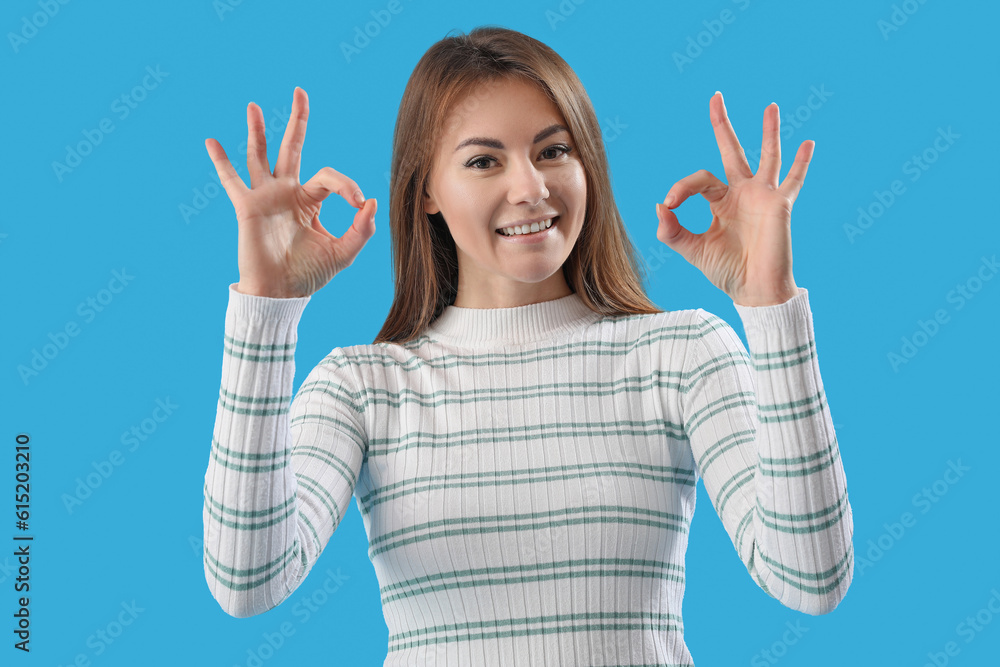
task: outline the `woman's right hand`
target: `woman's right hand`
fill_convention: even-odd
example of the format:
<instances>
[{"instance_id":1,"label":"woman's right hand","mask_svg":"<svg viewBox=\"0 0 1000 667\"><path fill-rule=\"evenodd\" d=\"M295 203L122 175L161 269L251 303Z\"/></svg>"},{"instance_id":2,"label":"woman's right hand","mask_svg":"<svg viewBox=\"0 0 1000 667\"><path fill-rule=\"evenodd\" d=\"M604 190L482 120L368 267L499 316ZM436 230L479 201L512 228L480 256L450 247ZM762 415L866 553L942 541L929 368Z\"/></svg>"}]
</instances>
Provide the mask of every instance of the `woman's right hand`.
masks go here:
<instances>
[{"instance_id":1,"label":"woman's right hand","mask_svg":"<svg viewBox=\"0 0 1000 667\"><path fill-rule=\"evenodd\" d=\"M299 184L300 157L308 119L308 97L303 89L296 87L293 96L293 104L273 175L268 164L263 113L259 106L251 102L247 109L248 135L247 162L251 183L249 190L231 164L221 145L215 139L207 139L205 143L223 186L235 208L238 224L238 263L240 278L237 288L240 293L278 298L302 297L312 294L328 283L336 274L351 264L375 230L374 218L378 203L373 199L365 201L358 185L351 179L329 167L324 167L306 183ZM325 230L318 219L324 198L335 192L357 209L352 226L338 239Z\"/></svg>"}]
</instances>

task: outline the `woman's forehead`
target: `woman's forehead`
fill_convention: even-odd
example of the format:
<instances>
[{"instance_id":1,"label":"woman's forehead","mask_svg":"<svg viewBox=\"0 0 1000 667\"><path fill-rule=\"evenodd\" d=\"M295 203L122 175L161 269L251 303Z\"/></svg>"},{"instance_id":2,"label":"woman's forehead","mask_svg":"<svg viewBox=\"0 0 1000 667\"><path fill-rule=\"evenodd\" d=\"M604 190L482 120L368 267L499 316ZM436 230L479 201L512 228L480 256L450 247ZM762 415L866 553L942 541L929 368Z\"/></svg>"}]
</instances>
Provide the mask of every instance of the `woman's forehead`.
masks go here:
<instances>
[{"instance_id":1,"label":"woman's forehead","mask_svg":"<svg viewBox=\"0 0 1000 667\"><path fill-rule=\"evenodd\" d=\"M444 119L442 138L454 144L453 149L461 142L473 137L497 137L498 132L505 134L510 141L526 140L531 144L536 136L553 125L559 125L565 130L568 125L556 105L538 86L519 80L482 83L458 100Z\"/></svg>"}]
</instances>

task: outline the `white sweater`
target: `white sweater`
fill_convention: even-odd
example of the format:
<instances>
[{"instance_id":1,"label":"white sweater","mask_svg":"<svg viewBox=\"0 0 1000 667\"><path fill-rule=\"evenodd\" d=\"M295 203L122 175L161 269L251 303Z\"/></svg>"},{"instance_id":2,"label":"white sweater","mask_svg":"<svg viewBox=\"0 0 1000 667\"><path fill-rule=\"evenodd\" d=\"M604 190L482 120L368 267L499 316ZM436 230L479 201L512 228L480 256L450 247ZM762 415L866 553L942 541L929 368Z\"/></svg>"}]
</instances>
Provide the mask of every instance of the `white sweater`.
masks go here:
<instances>
[{"instance_id":1,"label":"white sweater","mask_svg":"<svg viewBox=\"0 0 1000 667\"><path fill-rule=\"evenodd\" d=\"M495 309L447 308L418 339L404 345L382 344L335 348L313 369L292 399L297 324L309 298L275 299L241 294L230 285L220 396L205 484L204 526L205 572L211 593L226 612L239 618L261 613L281 603L302 583L356 495L366 531L390 639L385 665L692 665L683 634L684 559L699 477L749 574L763 590L786 606L810 614L827 614L843 599L853 577L852 517L839 450L819 370L807 290L780 305L736 308L747 334L750 356L728 323L702 309L606 318L588 309L577 295L520 307Z\"/></svg>"}]
</instances>

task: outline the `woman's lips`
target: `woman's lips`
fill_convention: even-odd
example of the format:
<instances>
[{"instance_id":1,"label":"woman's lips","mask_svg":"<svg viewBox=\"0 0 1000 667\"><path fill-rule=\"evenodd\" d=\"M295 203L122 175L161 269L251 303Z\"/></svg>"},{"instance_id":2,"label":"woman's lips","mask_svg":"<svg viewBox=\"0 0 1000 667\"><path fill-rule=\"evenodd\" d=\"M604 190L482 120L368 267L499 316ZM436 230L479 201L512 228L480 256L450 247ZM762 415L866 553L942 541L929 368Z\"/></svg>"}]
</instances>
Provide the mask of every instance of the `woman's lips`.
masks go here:
<instances>
[{"instance_id":1,"label":"woman's lips","mask_svg":"<svg viewBox=\"0 0 1000 667\"><path fill-rule=\"evenodd\" d=\"M517 234L509 235L505 233L500 229L496 229L496 233L501 236L508 239L516 239L539 235L544 235L549 230L556 226L561 216L554 216L552 219L552 224L547 228L540 230L537 232L531 232L527 234Z\"/></svg>"}]
</instances>

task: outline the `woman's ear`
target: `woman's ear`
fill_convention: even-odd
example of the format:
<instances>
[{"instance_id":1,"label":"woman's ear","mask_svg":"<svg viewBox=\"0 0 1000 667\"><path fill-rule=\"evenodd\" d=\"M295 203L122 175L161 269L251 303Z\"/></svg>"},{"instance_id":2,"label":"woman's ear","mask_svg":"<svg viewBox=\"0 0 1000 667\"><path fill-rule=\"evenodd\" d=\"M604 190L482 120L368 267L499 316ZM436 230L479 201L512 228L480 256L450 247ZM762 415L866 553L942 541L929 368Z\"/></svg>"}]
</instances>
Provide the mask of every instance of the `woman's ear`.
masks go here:
<instances>
[{"instance_id":1,"label":"woman's ear","mask_svg":"<svg viewBox=\"0 0 1000 667\"><path fill-rule=\"evenodd\" d=\"M423 190L424 209L426 214L435 214L440 212L440 208L432 197L427 192L426 184Z\"/></svg>"}]
</instances>

